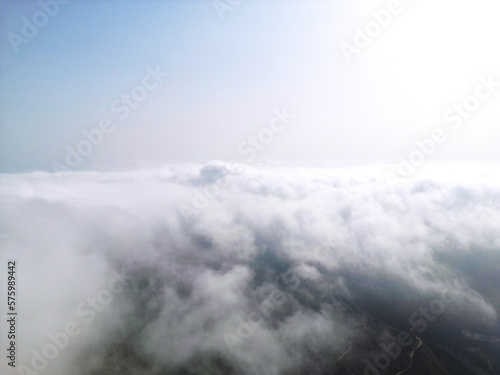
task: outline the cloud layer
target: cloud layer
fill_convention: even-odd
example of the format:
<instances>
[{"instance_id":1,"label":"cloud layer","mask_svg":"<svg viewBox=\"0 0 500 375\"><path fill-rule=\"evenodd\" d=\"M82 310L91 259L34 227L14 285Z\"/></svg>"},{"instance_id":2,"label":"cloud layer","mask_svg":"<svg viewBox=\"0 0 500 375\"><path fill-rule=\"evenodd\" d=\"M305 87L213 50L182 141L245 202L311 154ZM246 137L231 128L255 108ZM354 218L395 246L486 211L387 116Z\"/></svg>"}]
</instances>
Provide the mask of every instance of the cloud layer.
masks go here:
<instances>
[{"instance_id":1,"label":"cloud layer","mask_svg":"<svg viewBox=\"0 0 500 375\"><path fill-rule=\"evenodd\" d=\"M496 333L500 296L498 290L500 270L500 180L497 166L431 166L417 177L391 190L381 177L387 165L317 166L243 165L213 162L206 164L183 164L114 172L37 173L0 176L1 232L8 236L2 240L2 265L9 259L18 259L19 319L18 363L38 373L65 374L90 374L103 366L124 366L132 374L164 373L251 374L292 374L305 366L318 375L354 343L369 342L372 329L366 326L366 315L384 318L400 328L409 330L408 316L445 292L456 297L439 322L459 330L470 326ZM71 323L77 324L67 342L59 335ZM46 346L56 342L50 338L61 337L56 355Z\"/></svg>"}]
</instances>

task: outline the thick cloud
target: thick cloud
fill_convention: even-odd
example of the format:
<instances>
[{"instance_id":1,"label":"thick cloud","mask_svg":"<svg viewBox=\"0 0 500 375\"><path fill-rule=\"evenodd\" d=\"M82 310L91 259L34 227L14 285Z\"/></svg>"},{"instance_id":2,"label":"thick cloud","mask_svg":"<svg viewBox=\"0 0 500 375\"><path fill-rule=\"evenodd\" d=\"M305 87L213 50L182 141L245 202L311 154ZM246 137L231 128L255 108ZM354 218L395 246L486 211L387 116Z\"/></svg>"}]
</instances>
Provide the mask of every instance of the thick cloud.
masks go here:
<instances>
[{"instance_id":1,"label":"thick cloud","mask_svg":"<svg viewBox=\"0 0 500 375\"><path fill-rule=\"evenodd\" d=\"M445 295L455 296L440 319L443 325L456 328L473 327L494 332L498 329L500 270L500 181L497 166L435 167L391 190L382 177L385 166L292 167L272 165L252 166L215 162L204 165L172 165L148 169L111 172L38 173L1 176L0 186L2 243L1 259L4 266L9 258L18 260L19 320L18 363L39 373L64 374L89 374L103 366L123 366L130 373L291 374L306 366L311 373L319 373L355 343L369 342L372 328L367 326L367 316L382 318L402 329L409 329L408 317L421 306ZM75 335L64 340L66 326L73 322ZM52 337L61 337L56 354L51 349ZM2 281L7 279L2 265ZM1 357L0 364L9 370Z\"/></svg>"}]
</instances>

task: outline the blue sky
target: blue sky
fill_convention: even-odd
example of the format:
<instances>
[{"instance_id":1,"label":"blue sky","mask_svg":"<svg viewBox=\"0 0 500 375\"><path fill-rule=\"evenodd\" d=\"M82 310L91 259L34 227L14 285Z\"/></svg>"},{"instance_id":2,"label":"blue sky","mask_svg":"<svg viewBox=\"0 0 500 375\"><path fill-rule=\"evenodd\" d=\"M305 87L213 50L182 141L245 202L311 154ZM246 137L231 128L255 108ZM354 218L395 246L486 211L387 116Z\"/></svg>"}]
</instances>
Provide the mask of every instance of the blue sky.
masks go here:
<instances>
[{"instance_id":1,"label":"blue sky","mask_svg":"<svg viewBox=\"0 0 500 375\"><path fill-rule=\"evenodd\" d=\"M243 158L237 151L239 144L268 125L275 110L286 107L295 117L291 124L260 152L258 158L283 160L332 159L394 160L411 152L414 141L430 134L448 107L473 92L480 75L494 74L500 65L499 55L494 46L500 33L492 15L499 8L494 1L480 0L472 9L465 1L445 2L439 6L425 0L417 4L401 1L401 14L393 15L390 24L349 64L340 47L343 42L353 43L356 28L363 28L372 16L370 12L386 9L388 1L242 1L220 19L211 0L169 1L75 1L60 6L58 12L16 53L9 40L9 32L22 35L23 17L31 21L41 7L37 1L0 1L0 172L50 170L54 161L64 162L68 146L75 148L83 138L81 130L97 128L102 118L112 118L115 128L75 169L122 166L140 160L162 163L219 159L237 160ZM497 147L500 119L498 109L499 93L486 100L467 122L468 128L456 134L432 157L448 159L500 159ZM111 103L141 83L149 67L157 67L171 74L122 121L111 110Z\"/></svg>"}]
</instances>

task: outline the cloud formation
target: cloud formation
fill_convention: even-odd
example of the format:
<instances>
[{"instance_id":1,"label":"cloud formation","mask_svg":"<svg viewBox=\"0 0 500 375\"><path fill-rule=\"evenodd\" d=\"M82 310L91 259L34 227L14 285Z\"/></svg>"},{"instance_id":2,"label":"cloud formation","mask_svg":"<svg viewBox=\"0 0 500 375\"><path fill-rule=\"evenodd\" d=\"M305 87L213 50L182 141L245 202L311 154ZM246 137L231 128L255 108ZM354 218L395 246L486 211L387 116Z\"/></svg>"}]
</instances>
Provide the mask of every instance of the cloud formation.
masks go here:
<instances>
[{"instance_id":1,"label":"cloud formation","mask_svg":"<svg viewBox=\"0 0 500 375\"><path fill-rule=\"evenodd\" d=\"M8 235L2 239L2 265L9 259L18 259L20 320L18 363L33 373L70 374L91 374L104 366L123 366L122 372L134 374L187 373L226 374L292 374L305 367L319 375L352 345L368 345L374 332L367 322L368 315L409 330L408 316L445 292L457 297L440 319L440 325L459 330L469 326L498 333L500 250L498 224L500 220L500 179L495 166L429 167L425 172L392 190L383 180L384 165L326 166L241 165L213 162L206 164L183 164L122 171L39 173L0 176L1 232ZM65 343L63 338L53 359L47 345L72 322L80 332ZM187 210L196 194L209 201L200 211ZM217 186L216 193L208 198L203 189Z\"/></svg>"}]
</instances>

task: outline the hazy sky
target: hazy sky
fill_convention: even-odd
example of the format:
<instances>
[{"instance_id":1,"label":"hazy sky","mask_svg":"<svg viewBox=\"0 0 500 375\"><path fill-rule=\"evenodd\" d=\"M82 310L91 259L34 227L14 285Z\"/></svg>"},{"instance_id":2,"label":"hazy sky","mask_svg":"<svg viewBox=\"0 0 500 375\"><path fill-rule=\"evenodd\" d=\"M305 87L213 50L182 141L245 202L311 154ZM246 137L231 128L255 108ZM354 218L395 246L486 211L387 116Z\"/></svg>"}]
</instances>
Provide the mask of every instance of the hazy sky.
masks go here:
<instances>
[{"instance_id":1,"label":"hazy sky","mask_svg":"<svg viewBox=\"0 0 500 375\"><path fill-rule=\"evenodd\" d=\"M52 162L65 163L69 147L75 150L85 137L81 131L97 128L103 119L111 119L110 131L77 163L75 170L125 165L138 160L157 162L198 161L215 159L242 160L249 155L240 151L249 147L244 140L263 131L284 107L295 118L279 122L281 133L260 133L274 139L256 148L255 159L290 160L319 159L348 160L397 160L415 150L415 140L429 137L437 126L446 130L448 138L430 158L437 160L500 160L498 141L500 134L500 84L479 89L479 98L466 101L470 111L457 131L450 126L458 122L457 113L448 113L448 123L442 117L471 95L476 95L481 78L500 83L499 15L500 5L497 0L426 0L397 2L349 0L315 1L203 0L177 1L72 1L47 9L53 15L43 16L41 4L51 1L0 1L0 172L52 170ZM144 81L151 90L136 89L136 95L146 92L146 97L125 115L123 96L129 94ZM148 68L170 73L158 83L151 80ZM358 49L349 62L342 50L342 42ZM367 46L362 47L363 37L356 38L358 28L373 34ZM41 25L35 35L31 35L25 21ZM386 9L393 9L391 19L387 19Z\"/></svg>"}]
</instances>

